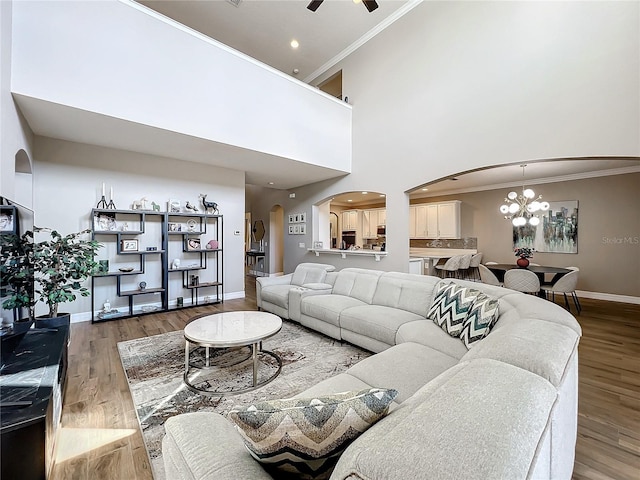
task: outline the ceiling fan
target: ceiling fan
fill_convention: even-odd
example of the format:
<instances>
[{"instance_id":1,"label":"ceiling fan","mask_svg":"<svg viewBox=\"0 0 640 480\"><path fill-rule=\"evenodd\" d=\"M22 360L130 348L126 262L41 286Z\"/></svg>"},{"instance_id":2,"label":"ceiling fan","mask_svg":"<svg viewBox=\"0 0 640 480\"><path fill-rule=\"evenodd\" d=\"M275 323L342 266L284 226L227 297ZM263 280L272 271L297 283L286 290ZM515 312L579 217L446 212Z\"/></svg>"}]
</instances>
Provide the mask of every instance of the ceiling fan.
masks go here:
<instances>
[{"instance_id":1,"label":"ceiling fan","mask_svg":"<svg viewBox=\"0 0 640 480\"><path fill-rule=\"evenodd\" d=\"M374 11L374 10L378 8L378 3L374 0L362 0L362 2L370 13ZM315 12L318 8L323 2L325 0L312 0L307 7L311 11Z\"/></svg>"}]
</instances>

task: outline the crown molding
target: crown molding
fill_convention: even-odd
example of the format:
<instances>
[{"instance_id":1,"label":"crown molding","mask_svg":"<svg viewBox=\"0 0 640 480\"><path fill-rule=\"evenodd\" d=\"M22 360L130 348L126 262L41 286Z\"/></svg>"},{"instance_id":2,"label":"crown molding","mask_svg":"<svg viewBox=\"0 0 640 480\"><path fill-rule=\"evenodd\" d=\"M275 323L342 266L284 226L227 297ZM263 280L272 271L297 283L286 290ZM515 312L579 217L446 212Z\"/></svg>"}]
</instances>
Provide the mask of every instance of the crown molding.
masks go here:
<instances>
[{"instance_id":1,"label":"crown molding","mask_svg":"<svg viewBox=\"0 0 640 480\"><path fill-rule=\"evenodd\" d=\"M303 79L303 82L309 83L316 79L367 42L414 8L423 2L423 0L410 0L396 11L358 39L353 43Z\"/></svg>"}]
</instances>

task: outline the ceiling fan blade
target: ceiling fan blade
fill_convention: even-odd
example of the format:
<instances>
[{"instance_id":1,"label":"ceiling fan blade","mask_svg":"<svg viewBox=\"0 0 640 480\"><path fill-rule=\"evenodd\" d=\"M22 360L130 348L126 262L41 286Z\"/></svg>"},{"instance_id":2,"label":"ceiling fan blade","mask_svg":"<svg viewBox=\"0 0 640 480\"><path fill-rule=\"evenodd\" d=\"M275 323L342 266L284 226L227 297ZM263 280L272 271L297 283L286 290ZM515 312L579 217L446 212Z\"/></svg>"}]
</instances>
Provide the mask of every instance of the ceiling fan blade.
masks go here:
<instances>
[{"instance_id":1,"label":"ceiling fan blade","mask_svg":"<svg viewBox=\"0 0 640 480\"><path fill-rule=\"evenodd\" d=\"M310 10L314 12L318 9L318 7L322 4L324 0L312 0L307 7Z\"/></svg>"},{"instance_id":2,"label":"ceiling fan blade","mask_svg":"<svg viewBox=\"0 0 640 480\"><path fill-rule=\"evenodd\" d=\"M374 0L362 0L363 5L364 4L370 14L373 11L378 8L378 5L376 1Z\"/></svg>"}]
</instances>

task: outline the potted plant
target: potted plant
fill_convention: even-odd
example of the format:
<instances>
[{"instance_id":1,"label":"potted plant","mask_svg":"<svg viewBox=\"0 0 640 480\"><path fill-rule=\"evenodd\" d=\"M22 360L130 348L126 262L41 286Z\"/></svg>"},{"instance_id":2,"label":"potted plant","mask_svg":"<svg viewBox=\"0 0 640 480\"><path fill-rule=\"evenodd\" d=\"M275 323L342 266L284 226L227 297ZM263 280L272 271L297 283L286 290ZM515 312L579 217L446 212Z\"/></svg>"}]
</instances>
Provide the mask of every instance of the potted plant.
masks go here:
<instances>
[{"instance_id":1,"label":"potted plant","mask_svg":"<svg viewBox=\"0 0 640 480\"><path fill-rule=\"evenodd\" d=\"M0 297L2 301L2 308L13 312L14 332L30 328L33 318L34 296L34 273L31 261L33 250L33 232L27 232L21 236L13 234L0 234Z\"/></svg>"},{"instance_id":2,"label":"potted plant","mask_svg":"<svg viewBox=\"0 0 640 480\"><path fill-rule=\"evenodd\" d=\"M530 263L528 259L533 257L534 249L527 247L518 247L514 249L515 255L518 259L516 263L519 267L524 268L528 267L529 263Z\"/></svg>"},{"instance_id":3,"label":"potted plant","mask_svg":"<svg viewBox=\"0 0 640 480\"><path fill-rule=\"evenodd\" d=\"M35 294L36 302L40 301L47 304L49 311L47 315L36 317L36 326L47 327L54 327L70 323L70 313L59 313L58 308L60 303L74 301L78 292L82 296L87 296L91 293L81 282L96 272L99 265L94 259L97 250L101 247L100 243L94 240L86 240L81 238L89 233L89 229L63 236L55 230L34 227L34 231L38 233L49 232L50 239L36 242L33 247L32 264L35 273L36 285Z\"/></svg>"}]
</instances>

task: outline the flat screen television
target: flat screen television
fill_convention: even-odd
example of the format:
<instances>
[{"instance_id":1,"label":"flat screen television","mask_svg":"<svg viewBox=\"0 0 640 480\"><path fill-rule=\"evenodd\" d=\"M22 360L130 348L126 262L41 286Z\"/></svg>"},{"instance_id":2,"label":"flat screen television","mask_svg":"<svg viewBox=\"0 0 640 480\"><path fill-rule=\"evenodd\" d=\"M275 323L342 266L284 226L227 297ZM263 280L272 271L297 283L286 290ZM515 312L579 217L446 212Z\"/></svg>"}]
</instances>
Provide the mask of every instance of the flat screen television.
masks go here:
<instances>
[{"instance_id":1,"label":"flat screen television","mask_svg":"<svg viewBox=\"0 0 640 480\"><path fill-rule=\"evenodd\" d=\"M8 199L0 196L0 265L3 269L0 273L0 316L1 320L0 331L0 354L3 365L30 327L33 320L33 310L26 307L18 308L5 307L6 301L16 286L8 282L7 268L17 268L27 273L18 287L33 299L34 287L33 269L29 268L30 258L20 249L15 249L21 236L28 231L33 231L34 221L34 214L32 210Z\"/></svg>"}]
</instances>

